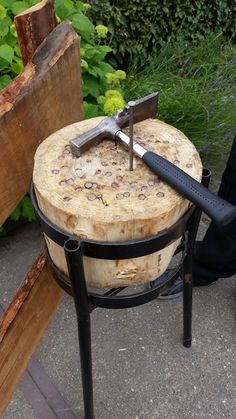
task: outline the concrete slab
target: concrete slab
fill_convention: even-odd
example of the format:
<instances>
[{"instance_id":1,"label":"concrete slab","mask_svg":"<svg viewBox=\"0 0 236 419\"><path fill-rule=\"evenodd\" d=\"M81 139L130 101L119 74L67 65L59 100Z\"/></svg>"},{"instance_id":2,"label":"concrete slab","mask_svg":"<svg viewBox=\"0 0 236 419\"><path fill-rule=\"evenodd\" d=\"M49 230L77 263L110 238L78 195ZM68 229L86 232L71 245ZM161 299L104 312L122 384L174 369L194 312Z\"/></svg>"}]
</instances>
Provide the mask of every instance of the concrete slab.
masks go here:
<instances>
[{"instance_id":1,"label":"concrete slab","mask_svg":"<svg viewBox=\"0 0 236 419\"><path fill-rule=\"evenodd\" d=\"M27 402L23 394L20 390L17 390L14 395L14 396L8 406L3 417L3 418L12 419L37 419L32 408Z\"/></svg>"},{"instance_id":2,"label":"concrete slab","mask_svg":"<svg viewBox=\"0 0 236 419\"><path fill-rule=\"evenodd\" d=\"M126 310L114 310L96 309L92 314L92 342L94 373L94 388L96 419L211 419L236 419L236 400L235 396L236 384L236 338L235 303L236 297L235 278L222 280L206 289L194 289L193 322L193 348L187 349L182 346L182 298L166 302L156 300L143 306ZM83 418L83 407L80 374L75 312L72 299L66 295L59 308L35 355L42 364L62 394L79 418ZM0 302L5 304L14 293L14 289L23 276L22 272L27 270L41 246L40 234L37 225L27 225L11 237L1 240L1 267L0 280L2 292ZM4 419L22 418L35 419L34 414L22 396L17 392L4 415ZM60 418L66 419L66 412L60 412ZM14 263L11 262L14 253Z\"/></svg>"}]
</instances>

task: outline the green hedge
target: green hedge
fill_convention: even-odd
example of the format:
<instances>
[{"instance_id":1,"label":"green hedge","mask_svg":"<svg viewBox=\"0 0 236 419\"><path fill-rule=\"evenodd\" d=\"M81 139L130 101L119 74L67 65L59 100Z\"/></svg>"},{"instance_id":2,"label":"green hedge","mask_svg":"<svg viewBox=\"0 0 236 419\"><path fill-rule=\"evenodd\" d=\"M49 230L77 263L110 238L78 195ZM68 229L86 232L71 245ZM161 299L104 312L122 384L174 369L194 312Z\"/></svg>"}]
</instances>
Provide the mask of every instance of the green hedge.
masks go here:
<instances>
[{"instance_id":1,"label":"green hedge","mask_svg":"<svg viewBox=\"0 0 236 419\"><path fill-rule=\"evenodd\" d=\"M109 27L110 43L114 53L113 57L119 65L126 67L130 64L141 64L158 51L161 46L170 38L175 39L179 36L184 37L189 40L201 40L210 32L222 32L225 37L235 41L236 37L236 0L217 0L209 2L205 0L92 0L87 0L92 7L89 13L91 18L95 24L99 24L100 22Z\"/></svg>"}]
</instances>

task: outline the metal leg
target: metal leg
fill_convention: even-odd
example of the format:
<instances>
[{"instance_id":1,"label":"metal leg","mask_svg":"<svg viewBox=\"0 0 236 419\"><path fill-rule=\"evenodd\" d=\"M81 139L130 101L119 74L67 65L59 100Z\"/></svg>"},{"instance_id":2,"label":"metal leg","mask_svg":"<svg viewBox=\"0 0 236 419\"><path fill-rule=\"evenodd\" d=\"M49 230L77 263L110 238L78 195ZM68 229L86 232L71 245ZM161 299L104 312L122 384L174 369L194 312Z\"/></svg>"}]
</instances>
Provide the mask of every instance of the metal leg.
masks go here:
<instances>
[{"instance_id":1,"label":"metal leg","mask_svg":"<svg viewBox=\"0 0 236 419\"><path fill-rule=\"evenodd\" d=\"M192 289L193 285L192 270L192 266L193 252L195 240L200 220L201 214L201 210L198 208L196 208L188 224L188 228L185 234L185 252L182 269L183 285L183 326L184 330L183 335L183 345L190 348L192 339Z\"/></svg>"},{"instance_id":2,"label":"metal leg","mask_svg":"<svg viewBox=\"0 0 236 419\"><path fill-rule=\"evenodd\" d=\"M197 207L192 217L189 221L188 230L185 235L185 253L182 270L183 274L183 345L190 348L192 339L192 289L193 285L192 274L192 264L193 252L194 244L200 220L201 216L201 210ZM202 180L202 184L207 187L208 187L211 175L210 171L207 169L203 169Z\"/></svg>"},{"instance_id":3,"label":"metal leg","mask_svg":"<svg viewBox=\"0 0 236 419\"><path fill-rule=\"evenodd\" d=\"M186 246L186 252L185 257L183 263L183 345L190 348L192 339L192 265L192 251L190 243L188 238L189 232L185 236L185 240L187 241Z\"/></svg>"},{"instance_id":4,"label":"metal leg","mask_svg":"<svg viewBox=\"0 0 236 419\"><path fill-rule=\"evenodd\" d=\"M85 419L94 419L93 393L92 370L91 341L90 312L89 298L87 292L86 284L84 274L80 240L68 239L64 245L64 249L66 257L73 295L77 316L79 342L82 378L83 392L85 416Z\"/></svg>"}]
</instances>

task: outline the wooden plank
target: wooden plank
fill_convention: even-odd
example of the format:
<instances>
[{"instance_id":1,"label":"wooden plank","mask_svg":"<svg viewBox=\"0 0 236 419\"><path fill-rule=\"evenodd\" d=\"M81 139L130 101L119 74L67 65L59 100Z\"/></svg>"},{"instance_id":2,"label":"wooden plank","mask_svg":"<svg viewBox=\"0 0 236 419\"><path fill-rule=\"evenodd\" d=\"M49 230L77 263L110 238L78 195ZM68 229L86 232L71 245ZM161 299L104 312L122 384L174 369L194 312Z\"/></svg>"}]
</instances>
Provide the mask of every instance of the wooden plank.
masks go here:
<instances>
[{"instance_id":1,"label":"wooden plank","mask_svg":"<svg viewBox=\"0 0 236 419\"><path fill-rule=\"evenodd\" d=\"M24 396L33 409L38 419L41 417L49 419L51 416L63 419L66 411L66 419L77 419L72 409L68 404L39 361L34 357L32 357L24 374L19 383L19 389L23 392ZM4 310L0 304L0 316L4 315Z\"/></svg>"},{"instance_id":2,"label":"wooden plank","mask_svg":"<svg viewBox=\"0 0 236 419\"><path fill-rule=\"evenodd\" d=\"M33 166L33 157L38 144L54 131L83 118L81 73L80 68L79 39L69 23L65 22L52 30L55 25L55 18L51 0L44 0L40 3L16 18L21 47L25 63L32 57L22 73L6 88L0 92L0 198L1 202L0 213L0 226L28 190ZM0 417L5 409L35 349L50 321L64 293L55 282L46 264L45 255L42 253L25 279L21 288L5 313L0 324ZM47 37L38 48L40 41L50 32Z\"/></svg>"},{"instance_id":3,"label":"wooden plank","mask_svg":"<svg viewBox=\"0 0 236 419\"><path fill-rule=\"evenodd\" d=\"M22 58L24 65L26 65L33 55L36 49L56 26L57 23L52 1L53 0L44 0L16 16L14 20L17 32L19 45L21 50Z\"/></svg>"},{"instance_id":4,"label":"wooden plank","mask_svg":"<svg viewBox=\"0 0 236 419\"><path fill-rule=\"evenodd\" d=\"M61 289L52 278L52 275L46 264L45 255L42 253L36 261L26 278L21 288L13 300L7 311L3 316L0 326L1 333L0 354L0 416L2 415L33 353L45 331L63 295L63 291Z\"/></svg>"},{"instance_id":5,"label":"wooden plank","mask_svg":"<svg viewBox=\"0 0 236 419\"><path fill-rule=\"evenodd\" d=\"M26 66L22 74L17 77L13 82L0 93L0 145L1 149L0 158L0 199L1 203L0 214L0 225L3 223L28 190L33 166L33 157L39 143L53 132L69 124L83 119L81 75L80 67L79 38L72 28L70 22L64 22L54 29L36 51L32 59Z\"/></svg>"}]
</instances>

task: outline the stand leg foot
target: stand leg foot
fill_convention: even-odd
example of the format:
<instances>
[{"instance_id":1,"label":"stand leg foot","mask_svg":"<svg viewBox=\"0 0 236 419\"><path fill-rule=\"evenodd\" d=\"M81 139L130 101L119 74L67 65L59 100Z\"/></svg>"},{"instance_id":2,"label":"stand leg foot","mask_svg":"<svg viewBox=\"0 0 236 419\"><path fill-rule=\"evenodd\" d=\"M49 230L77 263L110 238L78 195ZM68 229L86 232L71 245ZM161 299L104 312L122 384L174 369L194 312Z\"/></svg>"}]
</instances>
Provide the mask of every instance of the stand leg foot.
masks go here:
<instances>
[{"instance_id":1,"label":"stand leg foot","mask_svg":"<svg viewBox=\"0 0 236 419\"><path fill-rule=\"evenodd\" d=\"M183 278L183 345L186 347L191 347L192 335L192 277L190 273L184 273Z\"/></svg>"},{"instance_id":2,"label":"stand leg foot","mask_svg":"<svg viewBox=\"0 0 236 419\"><path fill-rule=\"evenodd\" d=\"M72 290L77 316L78 331L82 379L85 419L95 419L94 413L93 398L92 364L91 343L90 309L89 304L89 297L88 297L84 273L80 240L68 239L65 243L64 247Z\"/></svg>"},{"instance_id":3,"label":"stand leg foot","mask_svg":"<svg viewBox=\"0 0 236 419\"><path fill-rule=\"evenodd\" d=\"M183 339L183 346L187 348L191 347L192 340L191 339L187 340L188 339Z\"/></svg>"}]
</instances>

